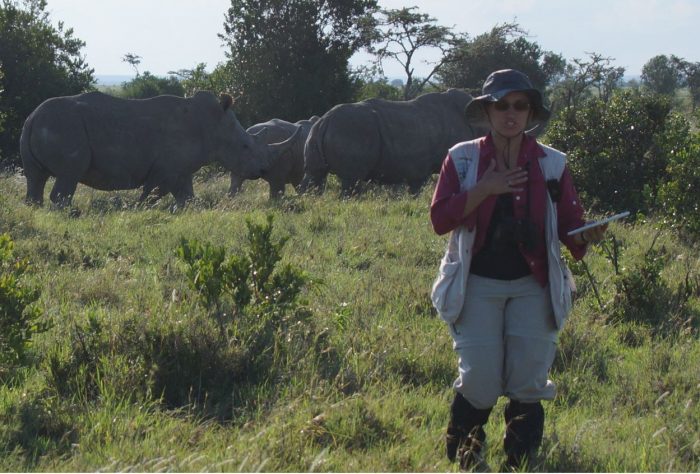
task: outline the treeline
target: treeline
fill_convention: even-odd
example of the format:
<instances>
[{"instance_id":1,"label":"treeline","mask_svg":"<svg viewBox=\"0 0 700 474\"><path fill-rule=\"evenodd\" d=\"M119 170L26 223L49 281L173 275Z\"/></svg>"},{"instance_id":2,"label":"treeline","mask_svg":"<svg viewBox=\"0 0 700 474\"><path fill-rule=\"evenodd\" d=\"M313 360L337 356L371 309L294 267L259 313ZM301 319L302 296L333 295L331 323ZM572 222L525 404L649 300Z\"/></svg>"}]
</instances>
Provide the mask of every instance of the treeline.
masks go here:
<instances>
[{"instance_id":1,"label":"treeline","mask_svg":"<svg viewBox=\"0 0 700 474\"><path fill-rule=\"evenodd\" d=\"M412 7L393 10L379 9L375 0L271 1L231 0L220 36L227 49L227 60L208 72L204 63L160 77L138 70L142 57L128 52L123 59L134 67L138 75L114 92L128 98L145 98L164 93L187 96L201 89L230 92L236 96L236 114L245 127L274 117L294 121L322 114L336 104L377 97L395 100L409 99L428 91L461 88L476 93L491 70L513 67L527 73L537 87L544 90L554 115L545 139L568 153L581 190L596 211L624 208L645 214L659 208L671 213L676 222L688 219L686 211L696 209L695 196L698 137L690 130L697 119L696 106L700 97L700 63L673 56L654 56L644 66L640 81L624 82L625 69L613 65L614 59L598 53L568 60L528 39L527 32L516 23L496 24L489 32L473 37L437 24L436 20ZM80 55L85 43L74 37L72 29L51 25L46 0L4 0L0 7L0 164L7 168L19 166L18 145L22 124L30 112L48 97L75 94L97 88L93 71ZM442 54L425 78L414 75L416 51L429 48L438 49ZM373 67L354 70L348 65L351 56L362 49L371 52L375 60ZM406 75L400 84L389 82L382 69L390 61L401 63Z\"/></svg>"}]
</instances>

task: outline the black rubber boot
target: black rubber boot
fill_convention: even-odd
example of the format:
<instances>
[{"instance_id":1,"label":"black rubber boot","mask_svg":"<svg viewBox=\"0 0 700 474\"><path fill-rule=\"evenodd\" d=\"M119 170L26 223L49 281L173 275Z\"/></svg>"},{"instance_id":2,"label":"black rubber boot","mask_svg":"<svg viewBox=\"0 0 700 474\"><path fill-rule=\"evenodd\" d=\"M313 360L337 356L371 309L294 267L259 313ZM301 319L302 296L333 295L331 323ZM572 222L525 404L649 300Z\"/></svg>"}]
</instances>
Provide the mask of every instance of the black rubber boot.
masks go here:
<instances>
[{"instance_id":1,"label":"black rubber boot","mask_svg":"<svg viewBox=\"0 0 700 474\"><path fill-rule=\"evenodd\" d=\"M490 413L492 409L478 409L472 406L460 393L456 392L450 408L450 419L448 423L446 438L446 451L448 459L452 462L460 455L460 466L461 468L465 457L464 452L472 449L476 449L480 450L485 440L485 434L482 427L487 421Z\"/></svg>"},{"instance_id":2,"label":"black rubber boot","mask_svg":"<svg viewBox=\"0 0 700 474\"><path fill-rule=\"evenodd\" d=\"M477 425L471 430L466 440L458 450L458 454L461 472L466 472L470 471L476 467L481 465L485 466L482 453L481 453L485 443L486 435L481 425Z\"/></svg>"},{"instance_id":3,"label":"black rubber boot","mask_svg":"<svg viewBox=\"0 0 700 474\"><path fill-rule=\"evenodd\" d=\"M530 403L525 403L513 400L506 405L504 414L506 425L506 431L504 439L504 447L507 457L507 468L518 469L533 459L542 441L544 424L544 411L540 402Z\"/></svg>"}]
</instances>

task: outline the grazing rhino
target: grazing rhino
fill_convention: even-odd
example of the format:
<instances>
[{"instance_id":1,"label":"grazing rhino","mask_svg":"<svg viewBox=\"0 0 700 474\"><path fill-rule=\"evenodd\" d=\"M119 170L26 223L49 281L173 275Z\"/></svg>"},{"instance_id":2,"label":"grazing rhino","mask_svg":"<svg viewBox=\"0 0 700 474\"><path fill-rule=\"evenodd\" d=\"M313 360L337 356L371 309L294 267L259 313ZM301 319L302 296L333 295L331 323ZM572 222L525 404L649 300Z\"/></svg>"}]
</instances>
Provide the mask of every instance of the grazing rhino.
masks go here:
<instances>
[{"instance_id":1,"label":"grazing rhino","mask_svg":"<svg viewBox=\"0 0 700 474\"><path fill-rule=\"evenodd\" d=\"M466 121L465 106L472 100L470 95L456 88L440 93L428 93L410 101L400 102L375 99L335 106L313 125L305 145L305 175L299 189L302 193L314 187L321 193L329 171L340 178L344 194L352 192L360 181L370 180L386 184L407 183L413 193L417 192L432 174L438 172L449 148L458 142L475 138L481 134Z\"/></svg>"},{"instance_id":2,"label":"grazing rhino","mask_svg":"<svg viewBox=\"0 0 700 474\"><path fill-rule=\"evenodd\" d=\"M102 190L134 189L143 186L142 201L157 187L159 197L171 192L180 207L193 196L192 175L204 165L216 160L228 169L248 178L259 178L267 169L265 148L242 128L231 108L233 99L224 93L219 100L212 92L200 91L190 98L163 95L143 100L120 99L98 92L49 99L38 106L26 120L21 134L20 151L27 183L26 201L42 205L45 183L50 176L57 178L49 198L59 206L69 205L78 183Z\"/></svg>"},{"instance_id":3,"label":"grazing rhino","mask_svg":"<svg viewBox=\"0 0 700 474\"><path fill-rule=\"evenodd\" d=\"M313 116L307 120L301 120L293 123L278 119L274 119L248 127L247 132L258 137L265 143L272 144L290 139L295 133L299 133L287 153L282 154L269 160L269 170L263 177L270 185L270 199L284 194L285 187L288 183L296 188L301 183L304 173L304 145L312 125L321 117ZM245 179L236 173L231 171L230 180L229 196L234 196L239 192Z\"/></svg>"}]
</instances>

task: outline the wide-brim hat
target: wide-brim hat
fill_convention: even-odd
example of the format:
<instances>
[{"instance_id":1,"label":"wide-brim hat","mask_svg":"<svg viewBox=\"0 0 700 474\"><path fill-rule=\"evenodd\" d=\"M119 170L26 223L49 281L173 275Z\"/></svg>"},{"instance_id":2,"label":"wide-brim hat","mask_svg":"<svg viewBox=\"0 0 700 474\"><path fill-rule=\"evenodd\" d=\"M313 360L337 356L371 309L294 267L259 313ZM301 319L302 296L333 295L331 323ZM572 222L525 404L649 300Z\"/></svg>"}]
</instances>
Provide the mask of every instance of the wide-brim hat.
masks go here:
<instances>
[{"instance_id":1,"label":"wide-brim hat","mask_svg":"<svg viewBox=\"0 0 700 474\"><path fill-rule=\"evenodd\" d=\"M522 92L528 95L531 107L531 114L527 132L532 132L543 128L550 118L551 112L544 106L541 92L533 86L528 76L521 72L513 69L503 69L491 73L487 78L482 87L482 95L474 98L467 104L465 111L468 121L472 124L479 127L491 127L485 108L485 104L496 102L512 92Z\"/></svg>"}]
</instances>

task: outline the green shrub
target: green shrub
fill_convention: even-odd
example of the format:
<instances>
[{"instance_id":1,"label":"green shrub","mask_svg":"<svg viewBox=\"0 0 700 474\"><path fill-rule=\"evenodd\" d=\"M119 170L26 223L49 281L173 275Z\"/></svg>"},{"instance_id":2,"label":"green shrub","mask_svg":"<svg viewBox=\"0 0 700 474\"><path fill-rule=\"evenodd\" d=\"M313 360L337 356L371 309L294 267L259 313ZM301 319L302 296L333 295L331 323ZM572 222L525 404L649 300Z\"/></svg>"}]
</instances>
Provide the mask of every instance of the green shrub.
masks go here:
<instances>
[{"instance_id":1,"label":"green shrub","mask_svg":"<svg viewBox=\"0 0 700 474\"><path fill-rule=\"evenodd\" d=\"M659 193L660 206L666 216L670 218L674 225L693 236L700 236L700 134L695 134L691 142L684 147L680 147L670 155L667 170L668 179L662 186Z\"/></svg>"},{"instance_id":2,"label":"green shrub","mask_svg":"<svg viewBox=\"0 0 700 474\"><path fill-rule=\"evenodd\" d=\"M249 306L256 308L250 311L274 312L279 309L293 309L297 302L297 297L309 280L303 272L287 264L277 270L277 266L281 259L281 251L287 239L282 237L276 242L272 241L273 216L268 215L266 224L255 224L250 219L246 220L249 249L248 254L243 256L227 255L224 247L217 247L207 243L202 244L195 239L189 240L183 238L177 250L178 257L185 263L189 285L196 291L208 310L216 309L215 315L224 336L226 320L223 310L224 299L228 296L232 299L234 316L243 315Z\"/></svg>"},{"instance_id":3,"label":"green shrub","mask_svg":"<svg viewBox=\"0 0 700 474\"><path fill-rule=\"evenodd\" d=\"M664 336L684 333L692 330L698 325L698 314L688 303L691 297L698 293L698 283L689 278L676 288L672 288L665 280L661 273L671 261L664 247L655 250L653 244L644 254L641 262L623 270L613 278L616 294L611 307L610 320L617 321L639 323L651 329L652 334Z\"/></svg>"},{"instance_id":4,"label":"green shrub","mask_svg":"<svg viewBox=\"0 0 700 474\"><path fill-rule=\"evenodd\" d=\"M39 307L33 304L39 297L39 291L28 286L23 282L22 277L29 265L27 259L19 259L14 256L14 244L9 234L1 234L0 239L0 381L9 374L12 370L26 362L27 350L34 335L44 332L49 328L48 322L42 318L42 313Z\"/></svg>"},{"instance_id":5,"label":"green shrub","mask_svg":"<svg viewBox=\"0 0 700 474\"><path fill-rule=\"evenodd\" d=\"M309 281L308 275L288 264L280 266L282 250L287 238L272 239L273 219L270 214L262 225L246 220L248 250L246 255L228 255L224 248L183 238L176 252L185 265L185 275L209 314L214 316L219 328L218 341L206 330L207 324L201 321L175 329L169 333L149 335L157 348L156 361L156 389L162 392L169 404L175 405L203 399L208 396L210 405L221 405L216 409L221 413L229 407L232 393L249 385L263 384L267 381L284 377L304 367L306 363L314 365L315 355L326 349L323 332L318 332L308 311L298 297Z\"/></svg>"},{"instance_id":6,"label":"green shrub","mask_svg":"<svg viewBox=\"0 0 700 474\"><path fill-rule=\"evenodd\" d=\"M248 284L250 273L250 261L245 257L227 256L224 247L216 247L207 243L202 244L195 239L187 240L183 238L177 250L178 257L186 264L186 274L190 287L195 290L209 312L215 307L214 315L217 319L222 337L225 337L226 314L222 311L222 299L226 293L232 294L236 309L240 312L250 303L251 293Z\"/></svg>"},{"instance_id":7,"label":"green shrub","mask_svg":"<svg viewBox=\"0 0 700 474\"><path fill-rule=\"evenodd\" d=\"M664 146L669 142L658 138L665 133L669 123L670 102L666 97L641 93L634 90L617 91L609 102L593 98L579 108L564 109L550 125L544 141L568 154L568 162L579 192L589 208L594 211L606 212L623 210L647 212L655 199L658 186L663 182L669 151Z\"/></svg>"}]
</instances>

